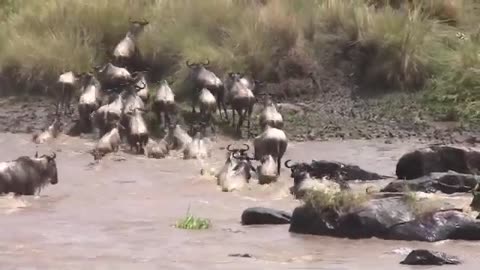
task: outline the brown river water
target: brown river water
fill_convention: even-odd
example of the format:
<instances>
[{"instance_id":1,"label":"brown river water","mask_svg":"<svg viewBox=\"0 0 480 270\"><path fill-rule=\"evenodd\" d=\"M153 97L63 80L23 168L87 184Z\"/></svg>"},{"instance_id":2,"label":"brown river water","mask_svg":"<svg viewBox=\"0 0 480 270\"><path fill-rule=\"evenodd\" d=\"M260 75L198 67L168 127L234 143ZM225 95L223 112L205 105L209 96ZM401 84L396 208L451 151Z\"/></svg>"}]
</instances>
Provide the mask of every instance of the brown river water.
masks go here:
<instances>
[{"instance_id":1,"label":"brown river water","mask_svg":"<svg viewBox=\"0 0 480 270\"><path fill-rule=\"evenodd\" d=\"M50 144L37 146L30 142L31 135L0 134L2 161L12 160L21 155L33 155L38 147L40 154L57 151L59 182L56 186L47 186L39 195L14 198L10 196L0 196L0 225L2 229L0 236L0 264L2 270L17 269L236 269L410 269L398 263L406 256L406 249L425 248L446 252L458 256L464 261L464 265L449 267L461 269L477 269L480 262L480 242L448 241L436 243L389 241L376 239L354 240L290 234L287 225L243 227L240 223L241 212L247 207L262 206L291 211L299 204L287 193L291 182L288 171L283 167L281 182L269 186L252 186L242 192L222 193L213 180L199 174L201 169L220 168L224 162L226 142L216 144L212 158L204 161L184 160L178 155L161 160L149 159L120 152L103 160L98 164L91 164L94 158L86 152L94 146L94 140L62 136ZM396 159L406 151L416 147L415 143L397 142L389 145L379 141L337 141L321 142L290 143L286 157L296 160L326 159L354 163L366 169L393 176ZM173 228L175 222L184 216L189 207L192 214L211 219L212 228L201 231L190 231ZM249 253L253 258L230 257L236 253ZM460 204L468 204L468 199L459 197Z\"/></svg>"}]
</instances>

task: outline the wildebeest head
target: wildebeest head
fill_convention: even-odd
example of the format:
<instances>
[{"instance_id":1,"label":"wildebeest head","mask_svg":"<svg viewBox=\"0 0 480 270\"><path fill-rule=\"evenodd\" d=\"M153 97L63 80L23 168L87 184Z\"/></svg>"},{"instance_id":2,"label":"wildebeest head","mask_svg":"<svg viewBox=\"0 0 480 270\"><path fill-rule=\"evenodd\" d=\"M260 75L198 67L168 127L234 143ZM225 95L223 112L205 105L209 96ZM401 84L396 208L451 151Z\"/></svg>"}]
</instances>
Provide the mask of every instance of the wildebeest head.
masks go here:
<instances>
[{"instance_id":1,"label":"wildebeest head","mask_svg":"<svg viewBox=\"0 0 480 270\"><path fill-rule=\"evenodd\" d=\"M291 176L294 180L295 185L299 184L309 176L310 172L312 169L311 165L306 163L295 163L290 165L291 160L286 160L284 164L287 169L288 167L291 171Z\"/></svg>"},{"instance_id":2,"label":"wildebeest head","mask_svg":"<svg viewBox=\"0 0 480 270\"><path fill-rule=\"evenodd\" d=\"M249 145L244 143L243 146L245 147L241 148L232 148L232 144L229 144L226 149L227 149L228 152L227 157L227 162L233 158L240 159L248 159L248 155L247 152L250 148L250 146ZM235 158L234 156L235 154Z\"/></svg>"},{"instance_id":3,"label":"wildebeest head","mask_svg":"<svg viewBox=\"0 0 480 270\"><path fill-rule=\"evenodd\" d=\"M207 59L206 61L202 63L203 62L190 62L188 59L186 62L186 66L194 70L198 70L199 69L208 67L210 65L210 61Z\"/></svg>"},{"instance_id":4,"label":"wildebeest head","mask_svg":"<svg viewBox=\"0 0 480 270\"><path fill-rule=\"evenodd\" d=\"M135 36L139 35L149 23L147 20L143 19L141 21L135 20L131 20L131 18L129 18L130 27L129 32L131 34Z\"/></svg>"},{"instance_id":5,"label":"wildebeest head","mask_svg":"<svg viewBox=\"0 0 480 270\"><path fill-rule=\"evenodd\" d=\"M56 154L52 152L52 155L43 155L39 157L38 156L38 151L35 155L36 159L44 161L45 166L45 170L42 171L42 176L47 178L49 180L50 184L54 185L58 183L58 176L56 162Z\"/></svg>"}]
</instances>

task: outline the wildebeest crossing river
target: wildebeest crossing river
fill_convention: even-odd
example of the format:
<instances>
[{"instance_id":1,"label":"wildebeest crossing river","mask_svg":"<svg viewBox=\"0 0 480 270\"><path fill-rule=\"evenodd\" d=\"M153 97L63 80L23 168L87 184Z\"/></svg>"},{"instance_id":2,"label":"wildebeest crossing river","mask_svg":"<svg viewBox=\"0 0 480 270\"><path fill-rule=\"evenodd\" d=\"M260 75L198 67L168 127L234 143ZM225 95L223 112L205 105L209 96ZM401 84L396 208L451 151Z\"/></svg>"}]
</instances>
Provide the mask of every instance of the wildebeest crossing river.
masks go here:
<instances>
[{"instance_id":1,"label":"wildebeest crossing river","mask_svg":"<svg viewBox=\"0 0 480 270\"><path fill-rule=\"evenodd\" d=\"M0 134L2 161L12 160L21 155L32 156L37 150L41 153L57 152L58 185L45 187L38 196L0 197L1 224L0 245L1 269L219 269L404 269L397 263L403 259L404 248L434 248L464 258L462 269L476 269L480 261L477 255L480 248L479 242L447 241L435 244L372 239L357 240L290 234L287 225L241 227L240 218L243 209L254 206L272 207L290 212L300 203L287 192L292 183L287 169L283 168L280 182L266 186L250 186L242 192L225 193L220 191L213 180L199 175L202 168L219 168L225 161L225 151L218 148L227 146L227 142L220 139L215 145L212 158L201 162L174 157L159 160L130 155L122 152L104 159L98 164L91 164L93 157L86 152L94 145L94 140L61 136L50 144L34 146L29 135ZM352 163L384 175L393 175L396 161L403 153L418 146L413 143L401 142L390 144L374 141L344 141L340 142L319 142L291 143L285 157L298 160L326 159ZM200 231L179 230L172 226L184 215L189 207L192 214L211 219L211 229ZM471 196L449 196L460 206L469 204ZM233 257L229 254L250 254L251 258Z\"/></svg>"}]
</instances>

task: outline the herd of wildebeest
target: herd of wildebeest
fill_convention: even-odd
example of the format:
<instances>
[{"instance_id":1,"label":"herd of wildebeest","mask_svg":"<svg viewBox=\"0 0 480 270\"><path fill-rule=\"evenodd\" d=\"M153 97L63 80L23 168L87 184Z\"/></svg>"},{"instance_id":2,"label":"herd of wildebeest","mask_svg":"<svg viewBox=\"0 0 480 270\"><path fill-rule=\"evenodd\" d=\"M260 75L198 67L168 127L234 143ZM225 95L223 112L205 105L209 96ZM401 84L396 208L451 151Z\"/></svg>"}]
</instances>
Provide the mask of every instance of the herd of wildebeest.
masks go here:
<instances>
[{"instance_id":1,"label":"herd of wildebeest","mask_svg":"<svg viewBox=\"0 0 480 270\"><path fill-rule=\"evenodd\" d=\"M108 154L117 152L124 140L136 154L143 154L150 158L164 158L172 151L179 151L187 159L203 159L211 156L212 140L206 135L207 128L214 130L213 116L217 113L229 122L228 107L230 107L232 124L239 134L246 119L248 136L251 136L250 123L254 105L257 101L255 88L259 83L243 73L229 72L221 79L208 69L209 61L194 63L185 61L190 70L187 80L191 83L192 113L196 114L196 106L200 107L198 121L188 132L178 123L178 111L174 92L166 79L160 81L156 89L149 88L148 71L129 71L132 62L140 56L136 41L148 21L130 21L130 29L113 51L113 61L93 68L91 72L78 73L73 71L63 72L58 78L58 84L61 89L61 99L57 107L57 116L48 128L33 135L34 143L44 143L57 137L62 131L63 124L59 116L60 107L65 114L73 111L70 105L72 99L78 92L78 128L81 132L98 134L98 141L91 153L96 161ZM249 156L250 145L244 144L240 149L227 145L227 159L223 167L216 173L217 183L223 191L239 190L254 178L260 184L272 183L278 179L282 162L288 143L287 137L283 130L283 118L268 95L264 95L264 107L259 116L259 125L262 131L253 141L253 156ZM396 172L398 178L408 180L420 177L432 172L444 172L451 170L463 173L476 173L480 167L480 153L447 146L434 146L405 154L398 162ZM313 161L309 163L293 163L288 159L283 165L291 170L291 176L294 181L292 192L298 198L307 190L329 186L340 190L349 188L348 180L376 180L388 177L366 171L356 166L331 161ZM12 192L18 195L33 195L48 183L55 185L58 181L55 153L48 155L23 156L11 161L0 163L0 193ZM149 110L155 113L166 135L160 140L153 140L143 114ZM259 165L255 168L251 161L258 161ZM238 113L238 121L234 120Z\"/></svg>"}]
</instances>

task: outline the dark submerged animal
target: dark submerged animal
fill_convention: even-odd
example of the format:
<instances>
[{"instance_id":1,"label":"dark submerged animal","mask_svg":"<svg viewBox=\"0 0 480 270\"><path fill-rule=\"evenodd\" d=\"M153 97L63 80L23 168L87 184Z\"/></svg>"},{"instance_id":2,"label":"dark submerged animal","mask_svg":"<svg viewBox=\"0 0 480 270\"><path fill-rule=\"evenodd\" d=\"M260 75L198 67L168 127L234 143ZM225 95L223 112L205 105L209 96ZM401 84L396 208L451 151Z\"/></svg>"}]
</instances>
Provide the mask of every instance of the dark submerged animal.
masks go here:
<instances>
[{"instance_id":1,"label":"dark submerged animal","mask_svg":"<svg viewBox=\"0 0 480 270\"><path fill-rule=\"evenodd\" d=\"M435 145L427 148L416 150L412 152L404 154L399 160L396 166L396 174L399 179L407 179L405 180L415 179L427 175L432 172L446 172L450 170L460 173L467 174L478 174L480 167L480 153L475 151L471 151L459 148L448 146L441 146Z\"/></svg>"},{"instance_id":2,"label":"dark submerged animal","mask_svg":"<svg viewBox=\"0 0 480 270\"><path fill-rule=\"evenodd\" d=\"M54 153L51 155L43 155L39 157L37 153L33 159L27 156L22 156L12 161L4 162L0 163L0 193L7 193L12 192L16 195L33 195L43 187L49 183L53 185L58 184L58 178L56 162L56 154Z\"/></svg>"},{"instance_id":3,"label":"dark submerged animal","mask_svg":"<svg viewBox=\"0 0 480 270\"><path fill-rule=\"evenodd\" d=\"M294 184L297 185L306 178L307 174L315 178L321 178L326 177L339 183L342 189L348 187L347 183L344 181L356 180L360 180L364 181L369 180L378 180L387 178L386 176L382 176L376 173L366 171L355 165L351 165L338 162L322 161L324 160L318 161L313 160L310 164L302 162L303 163L295 163L290 165L291 160L287 160L284 165L291 170L291 176L294 180Z\"/></svg>"}]
</instances>

